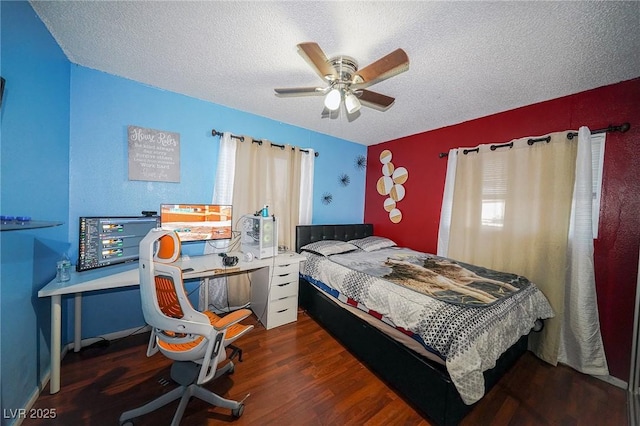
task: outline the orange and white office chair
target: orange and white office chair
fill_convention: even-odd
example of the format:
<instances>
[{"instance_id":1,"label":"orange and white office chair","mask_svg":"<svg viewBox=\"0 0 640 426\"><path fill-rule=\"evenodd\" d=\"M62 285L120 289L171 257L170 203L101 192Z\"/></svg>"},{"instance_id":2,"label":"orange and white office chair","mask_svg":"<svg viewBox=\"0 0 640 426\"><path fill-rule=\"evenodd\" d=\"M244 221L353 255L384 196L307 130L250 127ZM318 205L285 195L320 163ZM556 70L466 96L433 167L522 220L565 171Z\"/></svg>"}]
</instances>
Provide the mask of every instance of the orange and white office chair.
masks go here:
<instances>
[{"instance_id":1,"label":"orange and white office chair","mask_svg":"<svg viewBox=\"0 0 640 426\"><path fill-rule=\"evenodd\" d=\"M238 322L252 314L249 309L240 309L221 318L210 312L199 312L192 307L184 288L181 269L172 264L180 257L180 240L175 232L154 228L140 243L140 253L139 266L142 307L145 320L152 328L150 341L147 350L147 357L159 352L174 361L171 370L171 378L178 383L179 387L140 407L123 413L119 420L121 425L132 424L132 420L157 409L175 400L181 399L171 425L179 425L190 397L194 396L213 405L231 409L233 417L240 417L244 410L244 401L249 395L239 401L225 399L201 386L227 373L233 373L234 365L231 360L218 369L220 363L226 359L226 346L253 328Z\"/></svg>"}]
</instances>

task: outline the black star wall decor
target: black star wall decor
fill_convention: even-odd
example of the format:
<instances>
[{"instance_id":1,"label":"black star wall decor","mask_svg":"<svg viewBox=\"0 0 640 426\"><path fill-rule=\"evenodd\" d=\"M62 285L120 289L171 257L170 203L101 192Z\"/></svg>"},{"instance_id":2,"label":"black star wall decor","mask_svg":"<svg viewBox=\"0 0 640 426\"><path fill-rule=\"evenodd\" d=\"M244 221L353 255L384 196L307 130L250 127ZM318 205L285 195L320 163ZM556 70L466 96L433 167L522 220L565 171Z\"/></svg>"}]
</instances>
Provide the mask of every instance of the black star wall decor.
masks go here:
<instances>
[{"instance_id":1,"label":"black star wall decor","mask_svg":"<svg viewBox=\"0 0 640 426\"><path fill-rule=\"evenodd\" d=\"M322 194L321 202L326 205L332 204L331 203L333 199L333 195L327 192L326 192Z\"/></svg>"}]
</instances>

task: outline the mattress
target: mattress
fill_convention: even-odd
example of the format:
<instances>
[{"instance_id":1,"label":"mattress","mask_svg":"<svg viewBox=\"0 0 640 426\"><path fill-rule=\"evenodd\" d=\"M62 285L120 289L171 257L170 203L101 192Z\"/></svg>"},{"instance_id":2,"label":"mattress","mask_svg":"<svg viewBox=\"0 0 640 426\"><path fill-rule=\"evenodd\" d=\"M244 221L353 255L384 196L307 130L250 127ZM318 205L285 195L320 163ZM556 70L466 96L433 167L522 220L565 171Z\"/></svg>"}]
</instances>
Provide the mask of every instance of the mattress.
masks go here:
<instances>
[{"instance_id":1,"label":"mattress","mask_svg":"<svg viewBox=\"0 0 640 426\"><path fill-rule=\"evenodd\" d=\"M446 368L462 399L467 404L472 404L484 395L484 371L494 367L497 359L522 336L528 334L537 319L545 319L553 316L553 312L546 298L534 284L518 277L518 288L506 297L487 304L477 305L451 302L385 279L384 264L381 260L398 255L399 250L411 250L392 246L370 247L360 248L339 243L340 248L332 247L333 242L323 241L321 250L316 246L300 251L307 259L301 266L301 276L311 282L321 283L341 294L346 299L355 301L362 311L373 311L380 315L391 328L407 330L419 336L426 352L444 360ZM492 277L497 276L498 272L487 270ZM413 256L421 253L411 251Z\"/></svg>"},{"instance_id":2,"label":"mattress","mask_svg":"<svg viewBox=\"0 0 640 426\"><path fill-rule=\"evenodd\" d=\"M309 283L328 296L341 308L349 311L352 315L356 316L418 354L434 362L444 366L446 361L422 342L421 338L414 333L395 326L389 319L346 296L320 282L319 282L308 276L303 276Z\"/></svg>"}]
</instances>

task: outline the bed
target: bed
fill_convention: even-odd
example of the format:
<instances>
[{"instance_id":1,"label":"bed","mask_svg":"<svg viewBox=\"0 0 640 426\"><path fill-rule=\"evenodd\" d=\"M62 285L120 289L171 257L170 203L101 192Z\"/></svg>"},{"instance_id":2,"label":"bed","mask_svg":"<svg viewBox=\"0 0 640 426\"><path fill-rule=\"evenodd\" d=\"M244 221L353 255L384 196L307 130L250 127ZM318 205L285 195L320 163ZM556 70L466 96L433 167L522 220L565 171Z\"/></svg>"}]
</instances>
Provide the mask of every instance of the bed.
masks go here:
<instances>
[{"instance_id":1,"label":"bed","mask_svg":"<svg viewBox=\"0 0 640 426\"><path fill-rule=\"evenodd\" d=\"M406 274L405 267L413 268L413 258L423 254L389 244L384 247L373 247L368 251L362 249L331 252L342 245L333 242L384 240L374 236L372 224L354 224L350 225L318 225L298 226L296 232L296 251L308 257L301 267L299 305L374 372L394 388L415 407L430 419L441 425L458 424L482 395L490 389L527 349L527 335L537 318L547 318L554 315L544 296L531 283L514 284L513 292L497 300L474 295L469 308L469 294L457 295L458 299L451 300L451 291L441 291L425 296L422 289L393 284L388 273L383 278L370 276L368 270L358 271L359 265L372 262L375 257L386 258L386 266L402 263L399 275ZM492 312L504 312L506 306L520 300L525 308L515 306L520 321L521 311L525 311L526 325L510 325L520 329L515 331L489 330L489 346L486 341L477 344L483 348L476 350L474 344L456 342L459 330L447 330L440 320L426 327L421 319L419 327L410 317L426 318L428 307L423 307L423 300L443 311L452 311L463 323L475 323L471 312L482 312L483 323L501 322L491 319ZM395 292L416 304L402 307L400 317L385 308L379 301L384 298L378 294L378 287L392 286ZM468 354L486 350L497 352L494 359L485 359L484 353L470 373L459 369L460 365L475 364L475 359L468 358ZM508 343L494 343L492 339L503 334L514 334L505 339ZM453 336L450 340L443 341L442 333ZM474 377L472 385L460 378ZM462 362L458 362L458 353L463 353ZM454 350L455 345L461 345L464 350ZM504 290L493 284L499 293ZM462 264L477 271L474 266ZM500 345L509 345L501 350Z\"/></svg>"}]
</instances>

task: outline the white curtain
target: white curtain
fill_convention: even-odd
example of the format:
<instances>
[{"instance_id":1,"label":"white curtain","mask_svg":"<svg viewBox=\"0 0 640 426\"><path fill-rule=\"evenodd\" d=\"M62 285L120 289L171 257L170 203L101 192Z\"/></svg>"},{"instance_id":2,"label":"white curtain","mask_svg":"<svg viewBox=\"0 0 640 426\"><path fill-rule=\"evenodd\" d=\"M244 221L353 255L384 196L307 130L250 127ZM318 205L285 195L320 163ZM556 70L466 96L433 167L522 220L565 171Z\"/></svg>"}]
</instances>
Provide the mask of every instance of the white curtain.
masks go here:
<instances>
[{"instance_id":1,"label":"white curtain","mask_svg":"<svg viewBox=\"0 0 640 426\"><path fill-rule=\"evenodd\" d=\"M530 348L541 358L553 364L562 362L590 374L607 374L599 328L593 271L593 250L591 230L591 211L584 212L583 206L591 203L591 178L583 169L592 165L583 150L577 155L579 141L583 147L589 145L585 140L587 129L580 132L582 140L567 140L566 132L550 134L548 141L528 144L529 138L514 140L511 147L491 149L489 145L480 145L476 151L463 154L461 149L450 152L442 211L438 245L438 254L463 261L528 277L544 292L556 313L556 317L546 321L545 330L531 335ZM583 186L588 189L588 203L575 201L573 197L583 192Z\"/></svg>"},{"instance_id":2,"label":"white curtain","mask_svg":"<svg viewBox=\"0 0 640 426\"><path fill-rule=\"evenodd\" d=\"M579 129L575 177L568 241L568 259L567 282L564 300L564 317L562 322L558 361L568 365L586 374L599 375L609 375L600 329L597 304L593 258L593 225L592 203L593 192L591 134L589 129L583 126Z\"/></svg>"},{"instance_id":3,"label":"white curtain","mask_svg":"<svg viewBox=\"0 0 640 426\"><path fill-rule=\"evenodd\" d=\"M231 205L233 201L233 189L236 164L235 160L236 152L236 140L231 137L230 133L224 132L220 140L218 159L212 202L214 203Z\"/></svg>"},{"instance_id":4,"label":"white curtain","mask_svg":"<svg viewBox=\"0 0 640 426\"><path fill-rule=\"evenodd\" d=\"M269 205L269 213L277 217L278 231L278 245L293 249L295 245L295 225L311 223L313 188L313 179L315 154L313 150L302 151L297 147L285 145L281 148L275 147L268 141L254 142L251 137L244 136L242 141L225 132L221 138L213 199L214 203L228 203L233 205L234 230L241 229L243 217L253 214L265 205ZM201 286L200 306L206 306L210 309L218 311L232 310L247 305L250 299L250 283L244 275L212 280L205 286ZM240 250L238 237L228 248L207 246L207 252L215 252ZM209 293L209 301L205 304L206 288Z\"/></svg>"},{"instance_id":5,"label":"white curtain","mask_svg":"<svg viewBox=\"0 0 640 426\"><path fill-rule=\"evenodd\" d=\"M212 203L232 205L234 176L235 172L236 141L229 132L224 132L220 139L217 169L213 192ZM247 304L246 303L236 306L230 306L229 303L226 278L206 278L201 281L199 292L199 310L207 309L218 312L237 309ZM229 252L235 248L236 238L231 241L222 240L206 242L204 254ZM234 223L232 224L234 230L238 221L235 212L232 211Z\"/></svg>"},{"instance_id":6,"label":"white curtain","mask_svg":"<svg viewBox=\"0 0 640 426\"><path fill-rule=\"evenodd\" d=\"M450 232L452 209L453 198L455 183L455 179L457 159L457 149L451 149L448 154L447 168L441 209L440 224L438 232L437 251L437 256L447 257Z\"/></svg>"},{"instance_id":7,"label":"white curtain","mask_svg":"<svg viewBox=\"0 0 640 426\"><path fill-rule=\"evenodd\" d=\"M313 187L315 152L313 149L308 149L306 153L301 156L301 170L300 191L299 198L300 202L299 225L308 225L312 223L313 199ZM295 245L290 248L295 249Z\"/></svg>"}]
</instances>

